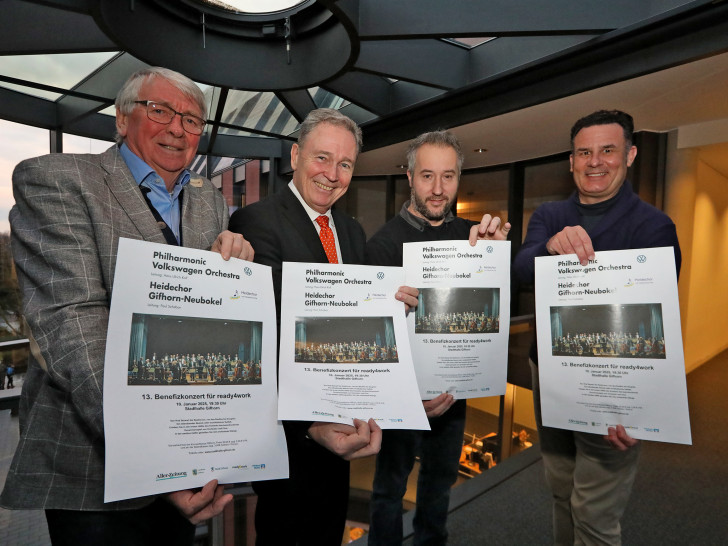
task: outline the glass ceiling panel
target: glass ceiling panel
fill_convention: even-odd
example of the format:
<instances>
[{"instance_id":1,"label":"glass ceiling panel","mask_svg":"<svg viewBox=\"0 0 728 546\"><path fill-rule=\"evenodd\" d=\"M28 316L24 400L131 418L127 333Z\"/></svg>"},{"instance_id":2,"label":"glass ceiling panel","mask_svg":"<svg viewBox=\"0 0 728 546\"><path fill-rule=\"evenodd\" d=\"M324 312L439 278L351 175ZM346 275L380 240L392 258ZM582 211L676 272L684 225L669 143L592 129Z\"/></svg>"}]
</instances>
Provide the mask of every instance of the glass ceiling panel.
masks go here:
<instances>
[{"instance_id":1,"label":"glass ceiling panel","mask_svg":"<svg viewBox=\"0 0 728 546\"><path fill-rule=\"evenodd\" d=\"M2 82L0 80L0 87L1 87L20 92L29 95L53 101L58 99L63 96L60 94L28 87Z\"/></svg>"},{"instance_id":2,"label":"glass ceiling panel","mask_svg":"<svg viewBox=\"0 0 728 546\"><path fill-rule=\"evenodd\" d=\"M296 130L298 122L273 92L262 92L231 90L228 95L225 105L221 121L225 123L250 129L254 129L280 135L286 135Z\"/></svg>"},{"instance_id":3,"label":"glass ceiling panel","mask_svg":"<svg viewBox=\"0 0 728 546\"><path fill-rule=\"evenodd\" d=\"M40 55L0 56L0 74L15 78L65 89L70 89L118 53L116 52L99 52L95 53L84 53ZM60 95L42 90L28 89L22 91L35 96L56 100ZM5 87L12 88L10 84L0 84Z\"/></svg>"},{"instance_id":4,"label":"glass ceiling panel","mask_svg":"<svg viewBox=\"0 0 728 546\"><path fill-rule=\"evenodd\" d=\"M200 155L196 155L189 167L189 169L201 175L211 178L216 175L222 170L227 169L233 166L237 167L246 163L251 160L244 158L235 158L215 156Z\"/></svg>"},{"instance_id":5,"label":"glass ceiling panel","mask_svg":"<svg viewBox=\"0 0 728 546\"><path fill-rule=\"evenodd\" d=\"M99 111L98 113L115 117L116 114L114 105L113 105Z\"/></svg>"},{"instance_id":6,"label":"glass ceiling panel","mask_svg":"<svg viewBox=\"0 0 728 546\"><path fill-rule=\"evenodd\" d=\"M221 127L218 132L218 134L222 134L238 136L246 136L258 138L275 138L269 136L236 129L227 128L225 127ZM206 126L211 129L210 125Z\"/></svg>"},{"instance_id":7,"label":"glass ceiling panel","mask_svg":"<svg viewBox=\"0 0 728 546\"><path fill-rule=\"evenodd\" d=\"M308 90L314 101L314 102L318 108L325 108L340 109L350 103L349 102L333 93L319 87L313 87Z\"/></svg>"},{"instance_id":8,"label":"glass ceiling panel","mask_svg":"<svg viewBox=\"0 0 728 546\"><path fill-rule=\"evenodd\" d=\"M220 87L216 87L210 86L196 82L197 86L202 90L204 95L207 108L207 118L210 119L218 109L218 104L220 97L221 91Z\"/></svg>"},{"instance_id":9,"label":"glass ceiling panel","mask_svg":"<svg viewBox=\"0 0 728 546\"><path fill-rule=\"evenodd\" d=\"M340 112L349 117L359 125L372 120L378 117L377 115L361 107L356 104L337 97L340 100L344 101L344 104L339 108ZM287 136L297 139L299 135L298 132L300 125L296 130ZM313 88L308 91L310 92L320 88Z\"/></svg>"},{"instance_id":10,"label":"glass ceiling panel","mask_svg":"<svg viewBox=\"0 0 728 546\"><path fill-rule=\"evenodd\" d=\"M444 40L466 48L471 49L496 38L494 37L462 37L460 38L448 38L444 39Z\"/></svg>"},{"instance_id":11,"label":"glass ceiling panel","mask_svg":"<svg viewBox=\"0 0 728 546\"><path fill-rule=\"evenodd\" d=\"M366 122L378 117L377 115L353 103L349 103L344 107L342 107L341 112L349 117L353 120L360 125Z\"/></svg>"},{"instance_id":12,"label":"glass ceiling panel","mask_svg":"<svg viewBox=\"0 0 728 546\"><path fill-rule=\"evenodd\" d=\"M304 2L306 0L211 0L198 0L199 2L217 7L226 11L248 13L271 13L289 9Z\"/></svg>"}]
</instances>

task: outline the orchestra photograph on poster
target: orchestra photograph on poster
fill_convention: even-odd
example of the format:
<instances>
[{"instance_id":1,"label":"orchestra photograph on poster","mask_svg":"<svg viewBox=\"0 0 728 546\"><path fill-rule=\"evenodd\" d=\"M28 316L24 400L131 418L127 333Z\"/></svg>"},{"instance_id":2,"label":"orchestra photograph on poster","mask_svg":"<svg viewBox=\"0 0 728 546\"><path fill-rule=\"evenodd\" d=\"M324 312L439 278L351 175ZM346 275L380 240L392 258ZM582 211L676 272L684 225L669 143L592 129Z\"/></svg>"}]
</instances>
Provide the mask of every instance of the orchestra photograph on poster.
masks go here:
<instances>
[{"instance_id":1,"label":"orchestra photograph on poster","mask_svg":"<svg viewBox=\"0 0 728 546\"><path fill-rule=\"evenodd\" d=\"M398 363L397 346L391 317L296 317L295 326L295 362L310 363Z\"/></svg>"},{"instance_id":2,"label":"orchestra photograph on poster","mask_svg":"<svg viewBox=\"0 0 728 546\"><path fill-rule=\"evenodd\" d=\"M171 385L178 386L192 385L196 386L230 384L261 384L261 356L262 322L133 313L129 346L128 385Z\"/></svg>"},{"instance_id":3,"label":"orchestra photograph on poster","mask_svg":"<svg viewBox=\"0 0 728 546\"><path fill-rule=\"evenodd\" d=\"M662 310L661 304L635 304L582 305L568 306L551 306L550 311L551 323L552 355L557 356L610 357L629 358L649 358L662 359L666 358Z\"/></svg>"},{"instance_id":4,"label":"orchestra photograph on poster","mask_svg":"<svg viewBox=\"0 0 728 546\"><path fill-rule=\"evenodd\" d=\"M456 287L452 288L419 288L419 302L416 310L415 327L415 334L460 334L493 333L499 332L500 314L500 288L485 288Z\"/></svg>"}]
</instances>

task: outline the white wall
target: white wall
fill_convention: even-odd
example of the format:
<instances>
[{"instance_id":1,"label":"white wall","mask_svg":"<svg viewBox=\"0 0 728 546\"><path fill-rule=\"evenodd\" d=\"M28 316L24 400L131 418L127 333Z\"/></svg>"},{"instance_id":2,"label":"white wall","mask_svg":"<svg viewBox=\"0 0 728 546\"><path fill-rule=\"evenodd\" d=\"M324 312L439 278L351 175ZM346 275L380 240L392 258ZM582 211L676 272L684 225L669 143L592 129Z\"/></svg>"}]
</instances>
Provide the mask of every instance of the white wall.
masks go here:
<instances>
[{"instance_id":1,"label":"white wall","mask_svg":"<svg viewBox=\"0 0 728 546\"><path fill-rule=\"evenodd\" d=\"M728 134L724 143L713 143L707 146L679 147L681 140L677 131L669 135L666 174L665 211L676 224L683 257L682 270L679 282L679 291L686 372L693 370L728 347L728 177L721 163L716 162L716 157L728 157Z\"/></svg>"}]
</instances>

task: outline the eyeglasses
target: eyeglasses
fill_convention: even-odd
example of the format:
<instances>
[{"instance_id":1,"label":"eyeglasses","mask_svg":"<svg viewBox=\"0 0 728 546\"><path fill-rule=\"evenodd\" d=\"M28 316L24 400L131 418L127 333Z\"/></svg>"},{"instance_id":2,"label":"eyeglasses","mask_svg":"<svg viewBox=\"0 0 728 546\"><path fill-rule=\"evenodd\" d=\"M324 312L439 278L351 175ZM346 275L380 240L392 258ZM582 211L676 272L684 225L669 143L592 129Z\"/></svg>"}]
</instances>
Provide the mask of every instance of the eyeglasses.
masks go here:
<instances>
[{"instance_id":1,"label":"eyeglasses","mask_svg":"<svg viewBox=\"0 0 728 546\"><path fill-rule=\"evenodd\" d=\"M200 135L203 131L206 124L206 121L199 117L191 114L185 114L177 112L168 106L149 100L138 100L133 103L145 106L148 119L161 124L170 124L176 115L180 116L183 129L187 132L194 135Z\"/></svg>"}]
</instances>

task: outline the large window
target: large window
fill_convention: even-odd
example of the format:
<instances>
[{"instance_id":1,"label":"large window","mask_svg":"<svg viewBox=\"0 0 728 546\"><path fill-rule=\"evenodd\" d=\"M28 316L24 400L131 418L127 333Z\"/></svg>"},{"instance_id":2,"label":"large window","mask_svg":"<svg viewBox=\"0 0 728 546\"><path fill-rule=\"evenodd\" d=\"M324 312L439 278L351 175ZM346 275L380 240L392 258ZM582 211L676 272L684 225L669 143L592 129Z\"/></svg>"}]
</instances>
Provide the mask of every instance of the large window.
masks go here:
<instances>
[{"instance_id":1,"label":"large window","mask_svg":"<svg viewBox=\"0 0 728 546\"><path fill-rule=\"evenodd\" d=\"M480 221L483 215L487 213L504 219L508 217L508 202L509 172L507 168L495 170L466 172L462 174L458 193L457 216L476 221Z\"/></svg>"},{"instance_id":2,"label":"large window","mask_svg":"<svg viewBox=\"0 0 728 546\"><path fill-rule=\"evenodd\" d=\"M524 195L523 218L523 234L525 239L528 223L532 214L538 206L546 202L562 200L572 193L575 187L570 170L568 158L529 165L524 169Z\"/></svg>"}]
</instances>

